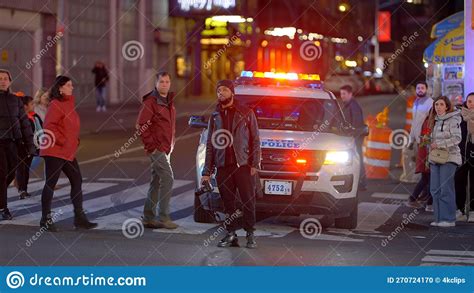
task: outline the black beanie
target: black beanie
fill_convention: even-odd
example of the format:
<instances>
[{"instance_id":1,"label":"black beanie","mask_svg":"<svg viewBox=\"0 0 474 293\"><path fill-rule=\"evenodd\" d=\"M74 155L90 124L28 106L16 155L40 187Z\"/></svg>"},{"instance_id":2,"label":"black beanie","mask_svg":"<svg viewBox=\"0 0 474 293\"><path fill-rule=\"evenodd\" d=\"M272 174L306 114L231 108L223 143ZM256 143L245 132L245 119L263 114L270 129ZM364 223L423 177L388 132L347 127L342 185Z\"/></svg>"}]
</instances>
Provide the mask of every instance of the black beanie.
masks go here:
<instances>
[{"instance_id":1,"label":"black beanie","mask_svg":"<svg viewBox=\"0 0 474 293\"><path fill-rule=\"evenodd\" d=\"M224 86L230 89L233 94L235 94L234 87L234 85L232 81L230 80L221 80L219 81L218 82L216 87L216 91L220 86Z\"/></svg>"}]
</instances>

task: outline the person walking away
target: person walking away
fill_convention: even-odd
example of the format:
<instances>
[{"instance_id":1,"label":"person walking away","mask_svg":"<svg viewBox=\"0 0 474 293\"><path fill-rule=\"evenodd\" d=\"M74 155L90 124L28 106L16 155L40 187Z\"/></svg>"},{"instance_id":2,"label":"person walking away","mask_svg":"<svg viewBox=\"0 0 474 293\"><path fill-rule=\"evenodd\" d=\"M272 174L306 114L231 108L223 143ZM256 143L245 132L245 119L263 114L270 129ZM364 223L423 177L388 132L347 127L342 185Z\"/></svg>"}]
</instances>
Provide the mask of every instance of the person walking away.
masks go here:
<instances>
[{"instance_id":1,"label":"person walking away","mask_svg":"<svg viewBox=\"0 0 474 293\"><path fill-rule=\"evenodd\" d=\"M409 143L407 147L419 156L420 154L418 150L421 142L423 124L426 119L429 115L433 104L433 99L427 95L428 87L427 83L424 81L420 81L416 83L415 92L416 90L416 98L414 102L413 109L413 117L412 124L409 136ZM415 208L423 207L417 200L421 193L414 192L420 190L425 190L429 183L425 173L425 177L423 177L423 172L419 181L416 186L418 187L412 194L406 204L407 206Z\"/></svg>"},{"instance_id":2,"label":"person walking away","mask_svg":"<svg viewBox=\"0 0 474 293\"><path fill-rule=\"evenodd\" d=\"M348 122L356 129L361 129L364 125L364 120L363 113L362 109L359 104L355 99L353 95L353 88L349 85L344 85L340 90L340 94L343 105L343 113L346 120ZM364 191L367 189L366 176L365 167L363 161L363 155L362 148L364 139L365 138L361 135L355 138L356 150L359 155L360 159L360 167L359 186L359 190Z\"/></svg>"},{"instance_id":3,"label":"person walking away","mask_svg":"<svg viewBox=\"0 0 474 293\"><path fill-rule=\"evenodd\" d=\"M45 159L45 167L46 179L41 198L42 208L42 217L39 224L41 228L51 232L56 232L57 228L51 215L51 209L54 192L54 189L62 171L67 176L71 186L70 196L74 209L74 225L76 229L91 229L97 227L97 223L93 223L89 221L83 209L82 177L79 165L76 156L79 143L80 123L80 119L78 114L75 109L75 99L73 95L73 85L71 79L66 76L58 76L55 81L50 93L50 98L51 102L47 112L44 124L44 137L40 137L40 140L53 142L41 147L40 154Z\"/></svg>"},{"instance_id":4,"label":"person walking away","mask_svg":"<svg viewBox=\"0 0 474 293\"><path fill-rule=\"evenodd\" d=\"M474 143L474 92L467 94L466 101L461 109L462 120L461 124L462 140L459 145L461 152L463 165L457 170L455 179L456 201L457 206L456 217L457 221L465 221L474 222Z\"/></svg>"},{"instance_id":5,"label":"person walking away","mask_svg":"<svg viewBox=\"0 0 474 293\"><path fill-rule=\"evenodd\" d=\"M446 162L436 161L431 157L429 158L430 164L430 190L433 198L434 220L430 225L441 227L451 227L455 226L456 214L456 206L455 183L454 177L457 167L462 164L462 159L459 147L462 137L460 126L461 120L460 112L454 109L449 99L445 96L440 96L434 100L433 110L430 119L430 123L432 131L431 138L430 153L436 150L447 154Z\"/></svg>"},{"instance_id":6,"label":"person walking away","mask_svg":"<svg viewBox=\"0 0 474 293\"><path fill-rule=\"evenodd\" d=\"M41 122L41 125L36 125L37 120L35 120L35 131L42 131L42 123L44 122L48 107L50 102L49 99L49 92L47 88L40 88L36 93L33 99L34 107L33 111L39 118ZM33 157L30 169L30 173L36 170L41 163L43 159L38 155ZM39 134L35 135L38 137Z\"/></svg>"},{"instance_id":7,"label":"person walking away","mask_svg":"<svg viewBox=\"0 0 474 293\"><path fill-rule=\"evenodd\" d=\"M94 69L93 67L92 72L95 76L95 82L94 80L96 91L96 103L97 105L96 112L106 112L106 84L109 79L108 71L107 70L104 63L98 60L95 64Z\"/></svg>"},{"instance_id":8,"label":"person walking away","mask_svg":"<svg viewBox=\"0 0 474 293\"><path fill-rule=\"evenodd\" d=\"M156 77L157 78L155 89L143 97L143 104L138 117L137 124L139 129L145 129L141 133L141 137L145 150L151 161L151 181L144 207L142 222L145 228L156 229L160 228L171 229L175 229L179 226L171 220L169 206L173 188L174 178L170 160L175 141L176 116L176 112L174 104L174 93L170 92L171 81L169 72L159 72ZM159 204L159 217L157 220L156 210Z\"/></svg>"},{"instance_id":9,"label":"person walking away","mask_svg":"<svg viewBox=\"0 0 474 293\"><path fill-rule=\"evenodd\" d=\"M0 212L2 220L11 220L13 217L7 206L7 188L14 179L16 170L18 163L18 146L23 145L27 151L29 155L33 154L35 150L33 142L33 135L31 127L21 102L17 96L10 92L10 87L12 82L12 78L10 72L0 68Z\"/></svg>"},{"instance_id":10,"label":"person walking away","mask_svg":"<svg viewBox=\"0 0 474 293\"><path fill-rule=\"evenodd\" d=\"M32 162L33 158L39 155L39 142L34 143L36 148L35 152L32 156L28 154L28 150L23 146L18 148L19 164L16 173L16 180L18 184L18 190L19 196L21 200L31 196L28 192L28 186L30 175L30 169ZM42 123L41 119L33 110L34 108L33 97L29 96L24 96L21 98L23 103L25 112L27 114L33 133L35 133L34 138L37 138L37 134L42 130Z\"/></svg>"},{"instance_id":11,"label":"person walking away","mask_svg":"<svg viewBox=\"0 0 474 293\"><path fill-rule=\"evenodd\" d=\"M210 177L217 168L216 180L223 202L226 218L224 227L227 231L226 236L218 243L219 247L239 246L236 231L241 228L238 219L240 215L243 222L243 228L246 232L247 248L256 248L257 244L254 233L256 220L256 179L257 171L260 167L261 155L259 132L256 116L251 109L239 103L234 97L235 93L233 82L229 80L220 80L217 85L216 89L218 104L209 121L206 148L205 163L202 173L201 185L210 182ZM218 141L225 137L229 143L223 146ZM242 205L242 212L237 208L240 201Z\"/></svg>"}]
</instances>

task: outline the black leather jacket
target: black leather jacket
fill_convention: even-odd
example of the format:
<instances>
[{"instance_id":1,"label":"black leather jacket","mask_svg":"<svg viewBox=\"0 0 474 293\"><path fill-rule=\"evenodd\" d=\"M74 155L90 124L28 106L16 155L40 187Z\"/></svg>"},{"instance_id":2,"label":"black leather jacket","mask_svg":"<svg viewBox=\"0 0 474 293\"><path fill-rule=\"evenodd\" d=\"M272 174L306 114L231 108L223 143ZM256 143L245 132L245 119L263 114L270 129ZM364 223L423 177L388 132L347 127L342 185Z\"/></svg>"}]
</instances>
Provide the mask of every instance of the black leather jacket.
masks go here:
<instances>
[{"instance_id":1,"label":"black leather jacket","mask_svg":"<svg viewBox=\"0 0 474 293\"><path fill-rule=\"evenodd\" d=\"M233 147L238 166L248 165L254 168L260 169L261 154L259 134L258 126L256 117L253 111L249 108L240 104L234 99L235 114L233 121L232 133L233 141ZM209 176L214 172L215 168L219 168L225 166L225 148L215 147L216 143L219 139L217 134L213 139L213 134L220 130L223 130L223 121L220 112L220 106L218 105L215 112L211 114L208 126L208 130L206 152L205 164L202 172L202 176Z\"/></svg>"},{"instance_id":2,"label":"black leather jacket","mask_svg":"<svg viewBox=\"0 0 474 293\"><path fill-rule=\"evenodd\" d=\"M33 143L33 132L28 118L24 111L23 103L21 102L20 98L8 91L0 91L0 140L11 140L16 142L17 144L24 145L26 153L33 154L35 153L35 147Z\"/></svg>"}]
</instances>

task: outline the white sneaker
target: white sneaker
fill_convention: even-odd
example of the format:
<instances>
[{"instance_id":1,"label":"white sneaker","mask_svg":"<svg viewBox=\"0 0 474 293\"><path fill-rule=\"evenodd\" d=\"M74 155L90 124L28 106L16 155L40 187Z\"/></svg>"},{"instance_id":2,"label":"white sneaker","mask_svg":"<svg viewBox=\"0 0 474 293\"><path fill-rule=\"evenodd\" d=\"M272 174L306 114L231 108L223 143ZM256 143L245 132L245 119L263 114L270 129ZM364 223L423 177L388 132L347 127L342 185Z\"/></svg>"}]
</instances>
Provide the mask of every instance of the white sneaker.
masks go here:
<instances>
[{"instance_id":1,"label":"white sneaker","mask_svg":"<svg viewBox=\"0 0 474 293\"><path fill-rule=\"evenodd\" d=\"M106 106L102 106L101 110L103 111L101 112L106 112L107 111Z\"/></svg>"},{"instance_id":2,"label":"white sneaker","mask_svg":"<svg viewBox=\"0 0 474 293\"><path fill-rule=\"evenodd\" d=\"M438 223L438 227L452 227L456 226L455 222L451 222L443 221Z\"/></svg>"},{"instance_id":3,"label":"white sneaker","mask_svg":"<svg viewBox=\"0 0 474 293\"><path fill-rule=\"evenodd\" d=\"M431 205L426 205L425 210L427 212L434 212L433 206Z\"/></svg>"},{"instance_id":4,"label":"white sneaker","mask_svg":"<svg viewBox=\"0 0 474 293\"><path fill-rule=\"evenodd\" d=\"M460 210L456 210L456 221L467 221L467 219L466 215L463 214Z\"/></svg>"},{"instance_id":5,"label":"white sneaker","mask_svg":"<svg viewBox=\"0 0 474 293\"><path fill-rule=\"evenodd\" d=\"M97 106L96 111L96 112L100 112L101 111L101 107L99 106Z\"/></svg>"},{"instance_id":6,"label":"white sneaker","mask_svg":"<svg viewBox=\"0 0 474 293\"><path fill-rule=\"evenodd\" d=\"M439 223L437 222L431 222L430 225L433 226L438 226Z\"/></svg>"},{"instance_id":7,"label":"white sneaker","mask_svg":"<svg viewBox=\"0 0 474 293\"><path fill-rule=\"evenodd\" d=\"M469 212L469 217L468 222L472 222L470 223L474 222L474 212Z\"/></svg>"}]
</instances>

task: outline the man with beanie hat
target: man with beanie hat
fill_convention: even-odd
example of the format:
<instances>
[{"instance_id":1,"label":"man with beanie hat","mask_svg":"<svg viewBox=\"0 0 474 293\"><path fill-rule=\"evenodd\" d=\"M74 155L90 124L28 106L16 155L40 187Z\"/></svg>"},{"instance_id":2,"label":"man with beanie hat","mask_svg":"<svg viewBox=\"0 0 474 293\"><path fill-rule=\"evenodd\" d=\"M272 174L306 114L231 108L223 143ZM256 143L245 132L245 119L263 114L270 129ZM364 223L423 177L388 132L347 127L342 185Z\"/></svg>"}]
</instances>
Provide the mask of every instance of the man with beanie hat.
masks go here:
<instances>
[{"instance_id":1,"label":"man with beanie hat","mask_svg":"<svg viewBox=\"0 0 474 293\"><path fill-rule=\"evenodd\" d=\"M217 168L216 178L220 194L224 204L224 208L227 218L224 224L228 234L219 242L218 247L238 246L238 239L235 231L241 228L247 231L247 248L257 248L254 234L256 218L255 213L255 176L260 167L261 155L259 133L256 116L251 109L240 104L234 98L235 93L233 82L229 80L220 80L217 85L217 92L218 104L209 121L207 140L205 164L202 173L202 184L207 181ZM242 228L238 221L241 214L242 220Z\"/></svg>"}]
</instances>

